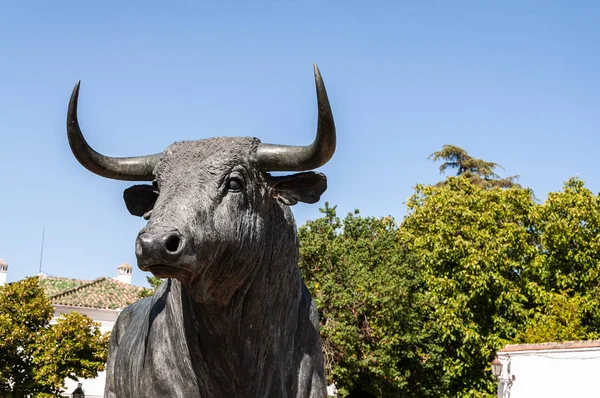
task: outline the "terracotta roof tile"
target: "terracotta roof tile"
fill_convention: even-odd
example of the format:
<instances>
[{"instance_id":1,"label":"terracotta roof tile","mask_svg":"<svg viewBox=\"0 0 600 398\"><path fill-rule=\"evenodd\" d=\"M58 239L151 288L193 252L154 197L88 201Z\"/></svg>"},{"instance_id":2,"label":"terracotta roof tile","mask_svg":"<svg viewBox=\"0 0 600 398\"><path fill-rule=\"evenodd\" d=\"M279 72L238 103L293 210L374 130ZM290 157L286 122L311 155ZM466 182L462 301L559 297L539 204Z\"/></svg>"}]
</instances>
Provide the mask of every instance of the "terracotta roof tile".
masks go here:
<instances>
[{"instance_id":1,"label":"terracotta roof tile","mask_svg":"<svg viewBox=\"0 0 600 398\"><path fill-rule=\"evenodd\" d=\"M42 276L38 278L39 282L47 296L52 296L65 291L81 286L90 282L91 281L77 279L58 277Z\"/></svg>"},{"instance_id":2,"label":"terracotta roof tile","mask_svg":"<svg viewBox=\"0 0 600 398\"><path fill-rule=\"evenodd\" d=\"M114 279L106 277L102 277L91 281L66 278L47 277L43 277L39 279L41 285L53 304L80 307L104 309L115 309L124 308L128 305L139 300L138 294L143 288L118 281Z\"/></svg>"},{"instance_id":3,"label":"terracotta roof tile","mask_svg":"<svg viewBox=\"0 0 600 398\"><path fill-rule=\"evenodd\" d=\"M528 351L553 350L564 349L576 349L595 348L600 347L600 340L584 340L580 341L554 342L541 343L533 344L507 344L505 347L498 351L500 353L505 352Z\"/></svg>"}]
</instances>

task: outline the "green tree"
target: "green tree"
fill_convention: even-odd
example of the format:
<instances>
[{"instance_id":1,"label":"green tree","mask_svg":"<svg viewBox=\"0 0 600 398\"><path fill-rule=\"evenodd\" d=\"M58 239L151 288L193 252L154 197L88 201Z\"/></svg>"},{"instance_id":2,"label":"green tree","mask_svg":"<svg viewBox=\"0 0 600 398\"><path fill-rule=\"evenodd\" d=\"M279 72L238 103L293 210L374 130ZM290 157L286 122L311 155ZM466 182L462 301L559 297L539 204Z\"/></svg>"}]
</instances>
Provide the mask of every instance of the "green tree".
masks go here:
<instances>
[{"instance_id":1,"label":"green tree","mask_svg":"<svg viewBox=\"0 0 600 398\"><path fill-rule=\"evenodd\" d=\"M514 187L509 189L493 188L473 182L472 178L462 175L458 177L449 177L442 186L416 186L416 192L408 201L408 213L399 230L400 241L418 261L426 287L427 301L432 303L433 309L430 314L430 325L436 335L429 343L429 352L442 362L443 373L438 376L447 389L444 396L457 397L492 396L496 387L488 368L496 350L514 338L529 314L528 283L520 276L528 270L536 254L536 235L531 225L530 214L535 205L531 190Z\"/></svg>"},{"instance_id":2,"label":"green tree","mask_svg":"<svg viewBox=\"0 0 600 398\"><path fill-rule=\"evenodd\" d=\"M148 282L151 286L150 288L146 288L142 290L138 293L138 297L142 298L151 296L158 287L162 284L163 280L161 278L153 276L147 276L147 280Z\"/></svg>"},{"instance_id":3,"label":"green tree","mask_svg":"<svg viewBox=\"0 0 600 398\"><path fill-rule=\"evenodd\" d=\"M523 343L532 344L537 343L570 341L592 339L597 339L599 334L589 331L582 323L582 311L585 307L585 301L580 295L573 295L567 292L561 292L557 293L544 291L541 297L526 323L524 329L518 334L514 340L515 343Z\"/></svg>"},{"instance_id":4,"label":"green tree","mask_svg":"<svg viewBox=\"0 0 600 398\"><path fill-rule=\"evenodd\" d=\"M428 158L434 161L442 160L446 161L439 168L441 175L449 169L457 169L457 176L462 176L470 180L473 184L488 188L498 187L502 188L506 188L518 186L516 182L518 176L514 176L502 178L494 172L496 168L503 168L499 164L471 157L463 148L452 145L444 145L441 150L431 154ZM437 185L443 185L446 181L442 181Z\"/></svg>"},{"instance_id":5,"label":"green tree","mask_svg":"<svg viewBox=\"0 0 600 398\"><path fill-rule=\"evenodd\" d=\"M496 351L507 343L532 343L600 338L600 196L591 193L578 178L567 181L562 191L552 193L540 205L528 188L483 185L464 173L435 186L418 185L408 204L408 214L399 227L391 218L362 217L356 212L341 220L332 207L325 206L323 217L300 228L301 271L320 311L321 327L328 379L336 382L343 395L359 390L378 396L493 397L497 388L488 367Z\"/></svg>"},{"instance_id":6,"label":"green tree","mask_svg":"<svg viewBox=\"0 0 600 398\"><path fill-rule=\"evenodd\" d=\"M569 308L572 316L577 316L566 327L580 325L581 329L571 334L571 338L581 338L592 339L600 337L600 198L586 188L584 182L576 178L571 178L565 183L562 191L550 193L546 201L535 208L531 215L540 236L540 243L535 265L529 278L538 283L548 297L554 298L541 303L542 307L552 306ZM561 329L557 328L557 334L552 340L561 342L563 339ZM548 315L553 313L552 309L544 308L540 310ZM565 298L557 300L554 296L558 294ZM559 323L563 322L560 317L554 320ZM565 302L568 298L572 303Z\"/></svg>"},{"instance_id":7,"label":"green tree","mask_svg":"<svg viewBox=\"0 0 600 398\"><path fill-rule=\"evenodd\" d=\"M54 310L39 284L36 276L0 287L0 355L0 396L19 398L29 396L57 395L64 386L64 378L76 380L80 377L95 377L99 371L103 370L106 362L109 336L100 332L99 325L87 317L77 313L71 313L59 318L55 324L50 324Z\"/></svg>"},{"instance_id":8,"label":"green tree","mask_svg":"<svg viewBox=\"0 0 600 398\"><path fill-rule=\"evenodd\" d=\"M335 382L342 396L358 391L370 393L376 396L393 396L416 397L437 396L438 382L431 375L433 366L421 342L428 333L424 322L427 306L422 293L422 283L419 271L399 244L397 226L391 217L379 218L361 217L357 211L342 220L337 217L335 208L325 204L322 218L307 223L299 229L302 274L319 310L327 377L330 382Z\"/></svg>"}]
</instances>

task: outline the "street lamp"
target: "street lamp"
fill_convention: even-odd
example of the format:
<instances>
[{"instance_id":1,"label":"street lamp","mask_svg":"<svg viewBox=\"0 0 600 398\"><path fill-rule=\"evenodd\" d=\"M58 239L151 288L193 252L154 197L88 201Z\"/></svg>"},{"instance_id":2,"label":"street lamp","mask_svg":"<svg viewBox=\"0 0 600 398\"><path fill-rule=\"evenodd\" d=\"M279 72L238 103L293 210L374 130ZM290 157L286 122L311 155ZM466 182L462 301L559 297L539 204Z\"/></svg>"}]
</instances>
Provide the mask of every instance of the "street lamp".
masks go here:
<instances>
[{"instance_id":1,"label":"street lamp","mask_svg":"<svg viewBox=\"0 0 600 398\"><path fill-rule=\"evenodd\" d=\"M503 365L502 364L498 359L499 358L495 357L491 364L492 372L493 375L497 378L501 377Z\"/></svg>"},{"instance_id":2,"label":"street lamp","mask_svg":"<svg viewBox=\"0 0 600 398\"><path fill-rule=\"evenodd\" d=\"M78 384L77 388L73 391L72 396L74 398L85 398L85 395L83 390L82 389L82 383L78 383Z\"/></svg>"},{"instance_id":3,"label":"street lamp","mask_svg":"<svg viewBox=\"0 0 600 398\"><path fill-rule=\"evenodd\" d=\"M510 397L510 391L515 380L515 376L511 374L511 367L510 356L507 356L508 362L506 372L508 377L504 378L502 376L503 365L496 356L491 364L491 369L492 373L498 381L498 392L497 397L499 398Z\"/></svg>"}]
</instances>

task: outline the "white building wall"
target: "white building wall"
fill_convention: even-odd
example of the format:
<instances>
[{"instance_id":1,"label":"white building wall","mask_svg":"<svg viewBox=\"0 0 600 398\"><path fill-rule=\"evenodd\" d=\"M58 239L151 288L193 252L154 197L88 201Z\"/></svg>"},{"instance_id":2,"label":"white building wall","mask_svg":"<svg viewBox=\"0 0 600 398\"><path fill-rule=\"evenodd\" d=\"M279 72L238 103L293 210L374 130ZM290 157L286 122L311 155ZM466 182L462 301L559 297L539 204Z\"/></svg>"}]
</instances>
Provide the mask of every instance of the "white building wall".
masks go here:
<instances>
[{"instance_id":1,"label":"white building wall","mask_svg":"<svg viewBox=\"0 0 600 398\"><path fill-rule=\"evenodd\" d=\"M0 258L0 286L3 286L7 281L7 274L8 266L7 262Z\"/></svg>"},{"instance_id":2,"label":"white building wall","mask_svg":"<svg viewBox=\"0 0 600 398\"><path fill-rule=\"evenodd\" d=\"M91 318L95 321L101 324L100 329L103 333L112 331L120 311L64 306L54 305L55 311L54 317L51 323L55 323L57 318L64 314L71 312L78 312ZM82 383L82 389L84 390L86 398L104 398L104 388L106 377L106 372L100 372L96 378L92 379L80 379L78 383ZM76 388L78 382L68 379L65 380L66 388L63 393L69 396Z\"/></svg>"},{"instance_id":3,"label":"white building wall","mask_svg":"<svg viewBox=\"0 0 600 398\"><path fill-rule=\"evenodd\" d=\"M503 391L501 386L498 396L504 398L596 398L600 397L600 347L592 348L504 352L504 350L498 353L498 359L503 365L503 379L515 375L513 385ZM507 369L510 362L511 375L507 375Z\"/></svg>"},{"instance_id":4,"label":"white building wall","mask_svg":"<svg viewBox=\"0 0 600 398\"><path fill-rule=\"evenodd\" d=\"M84 391L86 398L104 398L104 389L106 377L106 372L100 372L97 378L93 379L80 379L79 382L82 383L82 388ZM77 388L78 383L72 380L68 379L66 381L66 388L63 394L70 397L72 392Z\"/></svg>"}]
</instances>

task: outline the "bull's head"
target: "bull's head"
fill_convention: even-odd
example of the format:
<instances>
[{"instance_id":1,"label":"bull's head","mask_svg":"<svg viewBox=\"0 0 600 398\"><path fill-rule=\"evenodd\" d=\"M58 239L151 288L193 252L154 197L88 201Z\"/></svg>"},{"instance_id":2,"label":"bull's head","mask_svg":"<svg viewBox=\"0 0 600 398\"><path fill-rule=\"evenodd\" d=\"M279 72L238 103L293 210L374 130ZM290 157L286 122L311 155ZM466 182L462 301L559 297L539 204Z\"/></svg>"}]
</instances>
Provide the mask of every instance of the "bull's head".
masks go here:
<instances>
[{"instance_id":1,"label":"bull's head","mask_svg":"<svg viewBox=\"0 0 600 398\"><path fill-rule=\"evenodd\" d=\"M319 70L314 65L319 116L316 140L309 146L288 146L264 144L255 138L213 138L197 141L176 142L161 153L139 157L117 158L105 156L95 151L86 143L79 126L77 116L79 81L75 87L70 101L67 120L68 139L74 155L85 168L101 176L118 180L139 181L152 181L152 185L136 185L124 191L124 199L131 214L149 219L148 224L140 231L136 243L136 254L140 268L160 277L173 277L192 288L202 300L228 301L233 293L257 273L263 265L273 266L274 259L282 257L295 265L297 258L295 224L287 206L301 202L316 203L326 188L326 178L323 174L307 171L325 164L334 154L336 143L335 126L326 91ZM271 176L267 171L305 171L287 176Z\"/></svg>"}]
</instances>

